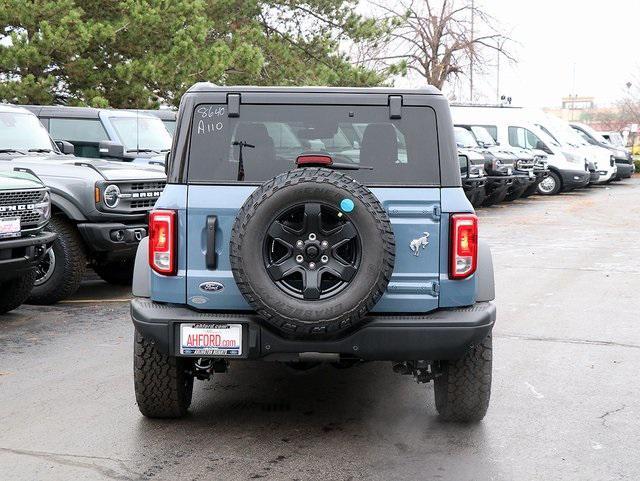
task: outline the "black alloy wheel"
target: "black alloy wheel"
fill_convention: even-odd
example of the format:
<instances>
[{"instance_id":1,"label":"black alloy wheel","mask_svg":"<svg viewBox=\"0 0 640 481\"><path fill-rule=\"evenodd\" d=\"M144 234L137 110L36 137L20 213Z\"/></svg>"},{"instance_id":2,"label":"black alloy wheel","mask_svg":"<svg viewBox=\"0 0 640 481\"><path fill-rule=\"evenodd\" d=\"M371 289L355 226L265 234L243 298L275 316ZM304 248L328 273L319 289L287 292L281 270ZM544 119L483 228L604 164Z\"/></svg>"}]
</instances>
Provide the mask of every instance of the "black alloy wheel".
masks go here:
<instances>
[{"instance_id":1,"label":"black alloy wheel","mask_svg":"<svg viewBox=\"0 0 640 481\"><path fill-rule=\"evenodd\" d=\"M358 270L362 248L356 227L336 208L319 203L305 203L287 209L274 219L267 231L264 243L264 261L266 270L273 281L286 293L298 299L314 300L331 298L348 286Z\"/></svg>"}]
</instances>

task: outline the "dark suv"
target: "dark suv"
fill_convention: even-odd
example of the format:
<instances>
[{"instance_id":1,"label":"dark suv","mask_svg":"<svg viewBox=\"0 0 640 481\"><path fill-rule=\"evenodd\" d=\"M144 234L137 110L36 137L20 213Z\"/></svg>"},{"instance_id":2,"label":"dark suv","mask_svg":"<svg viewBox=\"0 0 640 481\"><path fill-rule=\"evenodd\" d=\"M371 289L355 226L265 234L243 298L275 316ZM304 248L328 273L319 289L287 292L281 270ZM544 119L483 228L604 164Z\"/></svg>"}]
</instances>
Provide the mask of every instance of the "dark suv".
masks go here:
<instances>
[{"instance_id":1,"label":"dark suv","mask_svg":"<svg viewBox=\"0 0 640 481\"><path fill-rule=\"evenodd\" d=\"M193 382L227 370L230 361L255 360L286 362L301 368L321 361L347 367L368 360L389 360L397 373L413 375L418 382L435 381L435 409L447 420L473 421L483 418L489 404L492 350L491 333L495 318L493 267L489 248L478 239L478 220L463 191L448 102L436 88L413 90L336 88L223 87L203 83L194 85L182 98L175 137L168 164L168 184L150 215L150 232L137 251L131 309L135 330L134 363L135 392L140 411L148 417L177 417L185 414L191 402Z\"/></svg>"}]
</instances>

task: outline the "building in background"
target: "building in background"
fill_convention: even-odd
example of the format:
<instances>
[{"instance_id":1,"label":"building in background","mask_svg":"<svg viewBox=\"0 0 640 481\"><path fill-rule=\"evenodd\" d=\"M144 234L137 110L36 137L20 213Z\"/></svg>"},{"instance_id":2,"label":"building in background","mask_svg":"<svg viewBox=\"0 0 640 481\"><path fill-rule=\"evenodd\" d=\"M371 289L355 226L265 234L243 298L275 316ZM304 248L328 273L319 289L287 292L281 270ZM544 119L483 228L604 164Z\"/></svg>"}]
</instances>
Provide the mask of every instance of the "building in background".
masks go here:
<instances>
[{"instance_id":1,"label":"building in background","mask_svg":"<svg viewBox=\"0 0 640 481\"><path fill-rule=\"evenodd\" d=\"M571 95L562 98L561 107L547 107L543 109L546 113L551 114L564 120L570 122L572 121L584 123L599 131L615 131L620 132L628 128L629 121L625 117L617 106L599 106L594 97L588 96L583 96Z\"/></svg>"}]
</instances>

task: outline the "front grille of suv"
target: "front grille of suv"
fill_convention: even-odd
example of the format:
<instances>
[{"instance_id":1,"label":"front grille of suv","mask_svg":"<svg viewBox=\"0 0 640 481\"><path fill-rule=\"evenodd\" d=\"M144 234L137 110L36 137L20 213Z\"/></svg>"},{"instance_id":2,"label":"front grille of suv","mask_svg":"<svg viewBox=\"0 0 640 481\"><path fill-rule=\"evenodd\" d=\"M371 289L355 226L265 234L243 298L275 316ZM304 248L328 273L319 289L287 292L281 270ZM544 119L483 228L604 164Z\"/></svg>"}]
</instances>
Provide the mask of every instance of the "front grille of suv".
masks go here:
<instances>
[{"instance_id":1,"label":"front grille of suv","mask_svg":"<svg viewBox=\"0 0 640 481\"><path fill-rule=\"evenodd\" d=\"M120 199L118 205L113 209L108 210L123 213L144 213L152 209L167 183L163 181L134 182L117 182L120 192Z\"/></svg>"},{"instance_id":2,"label":"front grille of suv","mask_svg":"<svg viewBox=\"0 0 640 481\"><path fill-rule=\"evenodd\" d=\"M534 167L534 162L535 161L531 160L526 159L528 160L518 160L516 163L516 168L520 170L532 170Z\"/></svg>"},{"instance_id":3,"label":"front grille of suv","mask_svg":"<svg viewBox=\"0 0 640 481\"><path fill-rule=\"evenodd\" d=\"M0 217L1 219L19 216L22 228L32 228L42 224L45 220L40 212L35 209L35 205L43 201L45 195L46 189L31 189L33 190L11 191L4 191L0 192Z\"/></svg>"}]
</instances>

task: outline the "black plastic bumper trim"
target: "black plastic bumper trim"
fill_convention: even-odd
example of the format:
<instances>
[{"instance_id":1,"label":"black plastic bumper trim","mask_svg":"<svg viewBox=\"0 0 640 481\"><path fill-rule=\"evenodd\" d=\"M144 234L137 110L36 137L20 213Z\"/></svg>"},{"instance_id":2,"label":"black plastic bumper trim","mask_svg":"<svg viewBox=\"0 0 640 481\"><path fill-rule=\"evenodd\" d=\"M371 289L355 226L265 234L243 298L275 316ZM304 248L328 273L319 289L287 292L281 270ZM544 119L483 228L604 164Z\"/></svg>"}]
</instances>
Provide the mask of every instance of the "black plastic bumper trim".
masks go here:
<instances>
[{"instance_id":1,"label":"black plastic bumper trim","mask_svg":"<svg viewBox=\"0 0 640 481\"><path fill-rule=\"evenodd\" d=\"M134 253L140 240L147 235L147 231L148 227L146 223L125 224L123 223L80 223L78 226L79 231L86 243L92 250L100 252L111 252L115 251L132 252ZM111 232L122 231L123 235L123 240L116 240L111 237Z\"/></svg>"},{"instance_id":2,"label":"black plastic bumper trim","mask_svg":"<svg viewBox=\"0 0 640 481\"><path fill-rule=\"evenodd\" d=\"M0 279L4 280L12 278L21 272L31 269L38 263L46 251L46 247L50 247L58 235L54 233L44 231L35 236L12 239L5 239L0 241Z\"/></svg>"},{"instance_id":3,"label":"black plastic bumper trim","mask_svg":"<svg viewBox=\"0 0 640 481\"><path fill-rule=\"evenodd\" d=\"M144 336L154 341L160 351L173 355L178 355L179 325L186 322L209 323L238 323L244 325L245 357L249 359L275 358L279 355L307 353L331 353L368 360L436 360L460 358L472 344L479 342L492 330L496 317L496 306L491 302L481 302L468 307L441 309L422 315L370 315L361 328L339 339L323 340L295 340L282 337L263 325L262 320L252 313L199 312L180 305L156 303L147 298L137 298L131 301L131 316L136 329Z\"/></svg>"},{"instance_id":4,"label":"black plastic bumper trim","mask_svg":"<svg viewBox=\"0 0 640 481\"><path fill-rule=\"evenodd\" d=\"M590 181L591 173L583 170L573 170L569 171L565 170L560 172L562 177L563 186L564 190L568 190L582 187L586 186ZM579 177L579 179L574 179L574 177Z\"/></svg>"}]
</instances>

